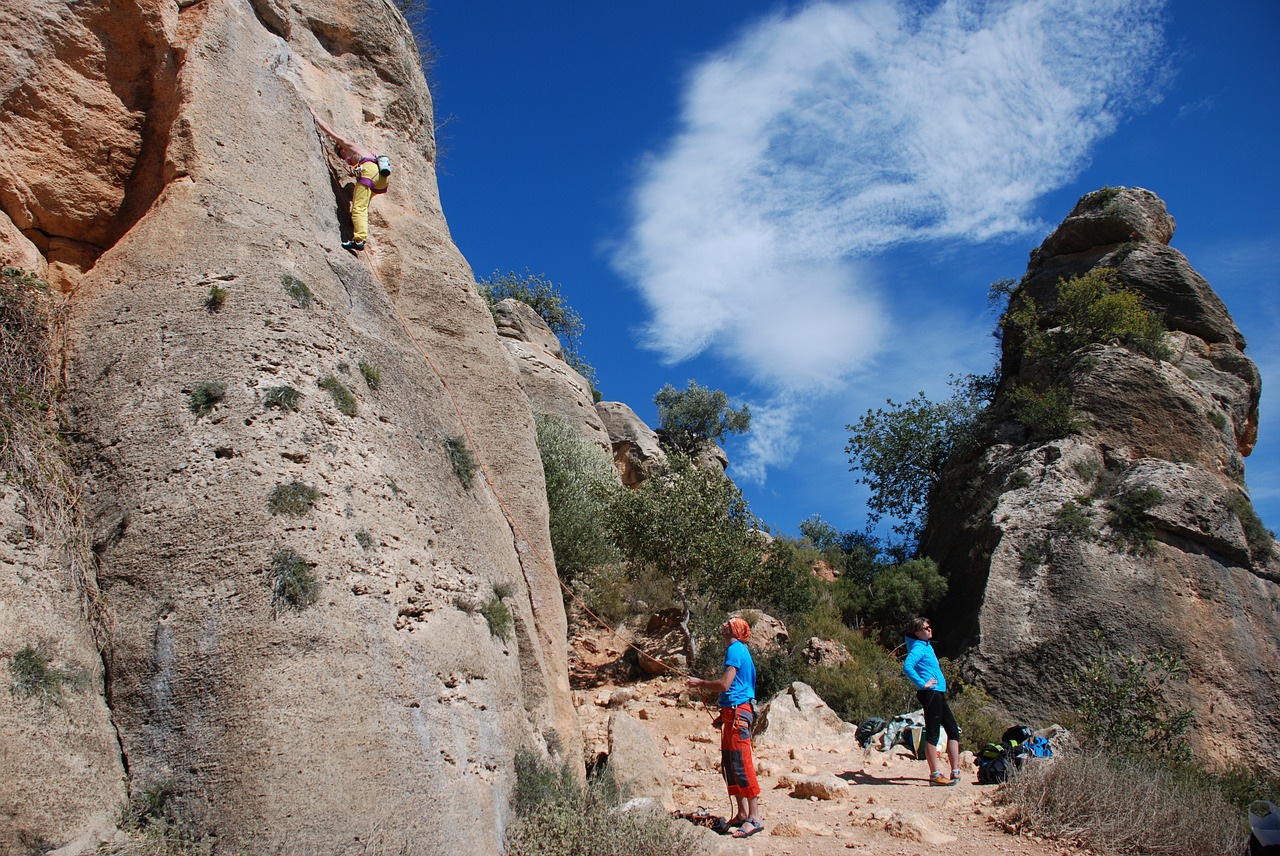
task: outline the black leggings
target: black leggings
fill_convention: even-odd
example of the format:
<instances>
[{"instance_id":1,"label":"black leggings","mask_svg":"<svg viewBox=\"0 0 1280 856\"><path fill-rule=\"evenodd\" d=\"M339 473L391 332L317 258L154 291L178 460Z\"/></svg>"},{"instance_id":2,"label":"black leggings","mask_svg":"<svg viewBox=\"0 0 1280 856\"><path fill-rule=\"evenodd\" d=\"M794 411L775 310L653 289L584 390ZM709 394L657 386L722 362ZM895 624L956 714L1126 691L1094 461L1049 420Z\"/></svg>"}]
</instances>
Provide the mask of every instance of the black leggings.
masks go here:
<instances>
[{"instance_id":1,"label":"black leggings","mask_svg":"<svg viewBox=\"0 0 1280 856\"><path fill-rule=\"evenodd\" d=\"M945 730L949 740L959 741L961 731L947 702L944 692L931 689L917 691L917 697L923 709L925 721L924 738L927 742L935 746L939 745L940 730Z\"/></svg>"}]
</instances>

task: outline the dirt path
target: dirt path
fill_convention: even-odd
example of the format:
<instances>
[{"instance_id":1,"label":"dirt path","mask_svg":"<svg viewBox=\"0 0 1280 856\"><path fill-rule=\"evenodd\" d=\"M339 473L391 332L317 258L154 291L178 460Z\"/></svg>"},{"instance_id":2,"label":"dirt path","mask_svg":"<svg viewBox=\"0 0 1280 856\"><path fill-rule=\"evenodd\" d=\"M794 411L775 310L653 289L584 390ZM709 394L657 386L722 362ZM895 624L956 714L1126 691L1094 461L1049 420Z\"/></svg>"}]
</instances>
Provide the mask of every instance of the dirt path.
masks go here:
<instances>
[{"instance_id":1,"label":"dirt path","mask_svg":"<svg viewBox=\"0 0 1280 856\"><path fill-rule=\"evenodd\" d=\"M816 745L785 747L770 745L766 736L755 749L762 789L761 812L766 830L748 839L734 841L706 833L721 852L771 856L827 856L852 853L874 853L878 856L989 856L1059 856L1064 853L1085 856L1086 851L1005 831L999 822L1003 810L992 805L993 786L979 786L969 764L959 785L948 787L929 786L926 765L900 746L892 753L835 750ZM581 680L589 664L579 659L575 695L587 745L599 753L607 750L607 720L612 709L621 708L642 721L661 747L671 780L674 809L687 812L703 806L719 816L733 813L718 770L719 732L711 726L712 715L682 699L683 679L665 678L622 684L607 682L587 687ZM801 777L830 772L850 783L847 795L831 800L793 797L790 784ZM607 645L600 645L599 655L608 657Z\"/></svg>"}]
</instances>

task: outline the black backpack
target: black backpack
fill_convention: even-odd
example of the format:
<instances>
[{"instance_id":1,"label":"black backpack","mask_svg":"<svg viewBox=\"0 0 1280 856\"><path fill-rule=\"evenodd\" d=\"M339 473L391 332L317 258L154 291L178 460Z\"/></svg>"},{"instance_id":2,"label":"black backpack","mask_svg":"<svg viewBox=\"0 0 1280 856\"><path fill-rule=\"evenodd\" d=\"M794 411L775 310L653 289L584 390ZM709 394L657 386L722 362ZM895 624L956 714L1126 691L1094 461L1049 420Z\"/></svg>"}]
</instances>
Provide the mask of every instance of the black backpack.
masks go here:
<instances>
[{"instance_id":1,"label":"black backpack","mask_svg":"<svg viewBox=\"0 0 1280 856\"><path fill-rule=\"evenodd\" d=\"M1033 757L1033 752L1027 747L1007 740L1000 743L990 743L983 747L975 759L978 766L978 784L998 784L1006 781L1011 772L1022 768L1029 757ZM985 757L988 753L992 757Z\"/></svg>"},{"instance_id":2,"label":"black backpack","mask_svg":"<svg viewBox=\"0 0 1280 856\"><path fill-rule=\"evenodd\" d=\"M862 721L858 726L855 735L856 741L860 747L865 748L869 745L873 737L888 728L888 723L885 719L877 717L872 717Z\"/></svg>"},{"instance_id":3,"label":"black backpack","mask_svg":"<svg viewBox=\"0 0 1280 856\"><path fill-rule=\"evenodd\" d=\"M1001 741L1012 741L1020 744L1024 744L1030 741L1034 735L1031 729L1025 725L1016 725L1007 729L1002 735Z\"/></svg>"}]
</instances>

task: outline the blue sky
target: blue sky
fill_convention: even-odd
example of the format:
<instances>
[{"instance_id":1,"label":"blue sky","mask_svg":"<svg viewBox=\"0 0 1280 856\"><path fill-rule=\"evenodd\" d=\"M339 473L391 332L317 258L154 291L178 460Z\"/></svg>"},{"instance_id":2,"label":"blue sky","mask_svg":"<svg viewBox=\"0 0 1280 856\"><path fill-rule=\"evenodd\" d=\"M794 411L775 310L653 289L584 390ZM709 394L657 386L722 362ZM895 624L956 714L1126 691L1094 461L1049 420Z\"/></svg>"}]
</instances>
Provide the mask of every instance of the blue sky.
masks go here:
<instances>
[{"instance_id":1,"label":"blue sky","mask_svg":"<svg viewBox=\"0 0 1280 856\"><path fill-rule=\"evenodd\" d=\"M759 517L774 530L791 533L813 513L846 530L864 527L866 493L846 459L847 425L888 398L946 397L948 374L987 371L995 358L986 288L993 280L1021 277L1029 253L1084 193L1108 185L1144 186L1162 196L1179 226L1172 242L1222 295L1264 377L1259 444L1246 463L1247 482L1264 523L1280 527L1280 406L1267 385L1280 381L1279 213L1280 3L1264 0L1014 0L1003 2L763 2L759 0L656 0L643 4L571 0L542 4L504 0L432 0L426 26L438 58L431 73L439 127L441 197L453 238L479 276L527 268L556 282L587 324L582 347L606 399L624 401L655 425L654 393L668 381L680 389L691 378L753 408L753 432L729 442L730 470Z\"/></svg>"}]
</instances>

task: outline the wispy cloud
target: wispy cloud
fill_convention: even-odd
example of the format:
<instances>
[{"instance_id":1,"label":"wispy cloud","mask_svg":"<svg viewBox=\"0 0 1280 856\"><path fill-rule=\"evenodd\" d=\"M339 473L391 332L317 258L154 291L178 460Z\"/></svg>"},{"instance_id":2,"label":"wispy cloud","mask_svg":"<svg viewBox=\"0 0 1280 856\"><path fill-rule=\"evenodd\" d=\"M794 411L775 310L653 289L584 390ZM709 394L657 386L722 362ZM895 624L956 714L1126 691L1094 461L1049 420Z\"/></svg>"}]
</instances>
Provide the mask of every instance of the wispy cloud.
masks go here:
<instances>
[{"instance_id":1,"label":"wispy cloud","mask_svg":"<svg viewBox=\"0 0 1280 856\"><path fill-rule=\"evenodd\" d=\"M1159 20L1164 0L1034 0L927 4L862 0L813 4L762 20L725 49L703 61L688 78L679 134L645 164L633 198L632 229L614 259L616 267L639 288L653 312L646 343L674 362L710 350L739 364L746 374L776 393L828 391L869 362L883 346L888 320L881 287L856 261L895 243L945 238L978 239L1044 229L1031 215L1037 197L1062 185L1087 163L1091 146L1114 129L1127 110L1151 94L1162 38Z\"/></svg>"}]
</instances>

